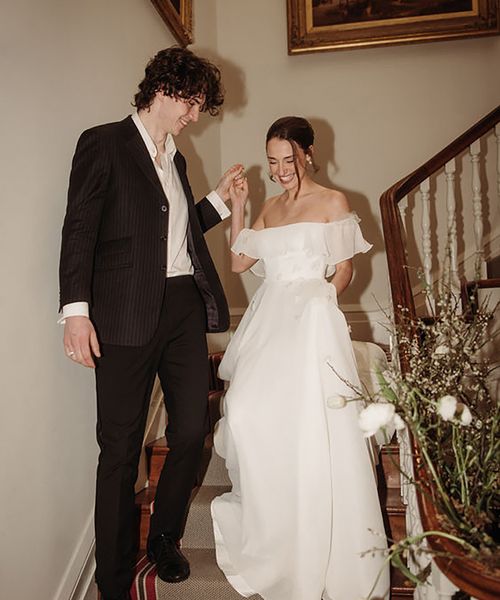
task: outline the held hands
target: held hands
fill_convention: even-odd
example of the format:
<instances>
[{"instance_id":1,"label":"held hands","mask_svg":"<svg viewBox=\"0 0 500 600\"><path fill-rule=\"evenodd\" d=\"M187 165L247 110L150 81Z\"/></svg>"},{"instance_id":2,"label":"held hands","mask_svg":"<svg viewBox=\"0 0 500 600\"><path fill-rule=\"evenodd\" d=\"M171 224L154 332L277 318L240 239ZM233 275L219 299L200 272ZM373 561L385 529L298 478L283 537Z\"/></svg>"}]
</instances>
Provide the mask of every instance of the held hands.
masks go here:
<instances>
[{"instance_id":1,"label":"held hands","mask_svg":"<svg viewBox=\"0 0 500 600\"><path fill-rule=\"evenodd\" d=\"M230 197L230 193L229 191L232 184L235 180L239 180L243 177L244 169L243 165L239 164L235 164L226 171L222 176L215 190L220 197L224 202L228 201Z\"/></svg>"},{"instance_id":2,"label":"held hands","mask_svg":"<svg viewBox=\"0 0 500 600\"><path fill-rule=\"evenodd\" d=\"M66 318L65 324L63 341L66 355L75 362L90 368L95 368L93 356L101 357L97 336L93 325L89 318L85 316L72 316Z\"/></svg>"},{"instance_id":3,"label":"held hands","mask_svg":"<svg viewBox=\"0 0 500 600\"><path fill-rule=\"evenodd\" d=\"M229 194L233 210L236 209L244 209L244 207L248 198L248 182L246 177L243 173L241 176L234 178L229 189Z\"/></svg>"}]
</instances>

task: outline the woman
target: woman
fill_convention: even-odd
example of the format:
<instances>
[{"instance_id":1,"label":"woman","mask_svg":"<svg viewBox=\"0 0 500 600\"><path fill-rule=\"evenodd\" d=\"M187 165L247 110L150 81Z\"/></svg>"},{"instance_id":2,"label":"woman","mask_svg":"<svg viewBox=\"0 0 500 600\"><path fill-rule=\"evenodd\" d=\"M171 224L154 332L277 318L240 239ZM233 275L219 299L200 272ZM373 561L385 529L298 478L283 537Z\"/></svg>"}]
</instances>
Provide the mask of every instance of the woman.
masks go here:
<instances>
[{"instance_id":1,"label":"woman","mask_svg":"<svg viewBox=\"0 0 500 600\"><path fill-rule=\"evenodd\" d=\"M232 184L232 270L239 273L250 269L264 278L227 349L218 374L230 383L215 440L216 451L224 457L233 486L232 491L213 500L212 511L218 564L233 587L245 598L258 593L266 600L357 600L368 595L382 567L383 554L361 553L385 546L384 530L369 450L357 423L358 407L354 400L338 411L328 407L355 396L353 389L359 382L346 320L337 305L337 297L349 284L352 274L351 258L355 253L368 251L371 246L363 238L356 218L343 193L318 185L312 180L314 132L304 118L284 117L275 122L267 132L266 147L271 178L282 186L283 192L267 201L252 229L244 229L244 207L248 193L246 180ZM387 569L383 569L373 597L388 598L389 580Z\"/></svg>"}]
</instances>

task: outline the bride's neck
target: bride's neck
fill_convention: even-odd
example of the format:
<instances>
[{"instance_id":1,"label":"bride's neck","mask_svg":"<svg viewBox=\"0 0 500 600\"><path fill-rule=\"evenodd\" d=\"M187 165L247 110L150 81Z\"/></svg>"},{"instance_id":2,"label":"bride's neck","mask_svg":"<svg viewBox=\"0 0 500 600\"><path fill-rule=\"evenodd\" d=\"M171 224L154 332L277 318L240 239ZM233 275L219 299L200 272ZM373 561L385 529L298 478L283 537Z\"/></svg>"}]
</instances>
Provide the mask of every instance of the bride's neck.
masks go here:
<instances>
[{"instance_id":1,"label":"bride's neck","mask_svg":"<svg viewBox=\"0 0 500 600\"><path fill-rule=\"evenodd\" d=\"M282 195L284 201L296 201L313 192L316 185L313 180L308 177L306 177L301 181L301 185L289 190L285 190Z\"/></svg>"}]
</instances>

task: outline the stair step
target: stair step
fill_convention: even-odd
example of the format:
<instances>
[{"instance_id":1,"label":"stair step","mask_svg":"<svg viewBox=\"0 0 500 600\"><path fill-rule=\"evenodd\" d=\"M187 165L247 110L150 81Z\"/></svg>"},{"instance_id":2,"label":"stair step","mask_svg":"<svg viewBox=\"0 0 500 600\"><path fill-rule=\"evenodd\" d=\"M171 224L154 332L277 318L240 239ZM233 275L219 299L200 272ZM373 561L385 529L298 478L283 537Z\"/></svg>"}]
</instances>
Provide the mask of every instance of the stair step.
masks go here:
<instances>
[{"instance_id":1,"label":"stair step","mask_svg":"<svg viewBox=\"0 0 500 600\"><path fill-rule=\"evenodd\" d=\"M191 565L191 575L189 579L183 582L172 585L157 579L158 600L184 600L191 598L198 600L241 600L241 596L233 589L217 566L215 558L215 551L210 549L182 548ZM262 600L260 595L252 595L249 600Z\"/></svg>"},{"instance_id":2,"label":"stair step","mask_svg":"<svg viewBox=\"0 0 500 600\"><path fill-rule=\"evenodd\" d=\"M225 459L221 457L216 453L215 449L211 448L210 451L210 455L208 465L203 480L203 486L231 486L231 482L225 464Z\"/></svg>"},{"instance_id":3,"label":"stair step","mask_svg":"<svg viewBox=\"0 0 500 600\"><path fill-rule=\"evenodd\" d=\"M215 548L212 522L210 508L210 504L214 498L230 490L230 486L207 486L203 485L198 491L191 504L189 515L182 541L183 548L196 548L211 549Z\"/></svg>"}]
</instances>

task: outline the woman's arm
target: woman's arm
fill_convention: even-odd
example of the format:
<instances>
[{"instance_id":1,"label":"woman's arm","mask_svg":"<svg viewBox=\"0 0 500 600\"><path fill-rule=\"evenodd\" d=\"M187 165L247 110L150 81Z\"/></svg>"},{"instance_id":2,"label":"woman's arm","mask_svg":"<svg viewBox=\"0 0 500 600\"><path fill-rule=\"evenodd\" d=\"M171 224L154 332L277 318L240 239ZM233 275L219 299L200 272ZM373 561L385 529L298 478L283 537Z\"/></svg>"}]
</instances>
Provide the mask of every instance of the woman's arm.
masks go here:
<instances>
[{"instance_id":1,"label":"woman's arm","mask_svg":"<svg viewBox=\"0 0 500 600\"><path fill-rule=\"evenodd\" d=\"M336 268L335 273L331 281L331 283L336 287L337 297L347 288L352 278L353 271L352 264L352 259L348 259L339 263L335 266Z\"/></svg>"},{"instance_id":2,"label":"woman's arm","mask_svg":"<svg viewBox=\"0 0 500 600\"><path fill-rule=\"evenodd\" d=\"M335 190L330 190L327 216L329 221L335 221L340 219L349 214L351 210L349 203L346 197L342 192ZM352 259L348 259L335 265L335 274L330 282L336 287L337 296L341 295L343 291L347 288L352 278L353 272Z\"/></svg>"},{"instance_id":3,"label":"woman's arm","mask_svg":"<svg viewBox=\"0 0 500 600\"><path fill-rule=\"evenodd\" d=\"M248 197L248 183L246 177L239 180L234 180L229 189L232 216L230 238L230 248L234 245L236 239L244 227L244 219L245 207ZM258 260L242 254L236 254L231 251L231 266L232 272L241 273L249 269Z\"/></svg>"}]
</instances>

